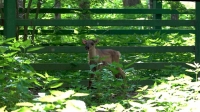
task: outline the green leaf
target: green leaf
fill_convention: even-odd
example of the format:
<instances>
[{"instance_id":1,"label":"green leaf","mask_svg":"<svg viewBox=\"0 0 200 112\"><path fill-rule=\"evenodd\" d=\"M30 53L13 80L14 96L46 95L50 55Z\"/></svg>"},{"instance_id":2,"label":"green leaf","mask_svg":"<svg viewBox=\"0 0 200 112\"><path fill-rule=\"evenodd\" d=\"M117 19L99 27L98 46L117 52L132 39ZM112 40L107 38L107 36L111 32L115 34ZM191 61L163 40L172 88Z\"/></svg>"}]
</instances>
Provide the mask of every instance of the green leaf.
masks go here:
<instances>
[{"instance_id":1,"label":"green leaf","mask_svg":"<svg viewBox=\"0 0 200 112\"><path fill-rule=\"evenodd\" d=\"M15 40L15 36L14 38L7 38L5 41L6 44L11 43L9 42Z\"/></svg>"},{"instance_id":2,"label":"green leaf","mask_svg":"<svg viewBox=\"0 0 200 112\"><path fill-rule=\"evenodd\" d=\"M12 47L16 47L15 48L20 46L20 42L16 42L12 44Z\"/></svg>"},{"instance_id":3,"label":"green leaf","mask_svg":"<svg viewBox=\"0 0 200 112\"><path fill-rule=\"evenodd\" d=\"M136 62L130 62L130 63L124 66L124 68L127 68L134 64Z\"/></svg>"},{"instance_id":4,"label":"green leaf","mask_svg":"<svg viewBox=\"0 0 200 112\"><path fill-rule=\"evenodd\" d=\"M194 72L195 74L195 70L189 69L185 70L188 72Z\"/></svg>"},{"instance_id":5,"label":"green leaf","mask_svg":"<svg viewBox=\"0 0 200 112\"><path fill-rule=\"evenodd\" d=\"M32 48L28 48L27 51L29 52L34 51L45 48L43 47L36 47Z\"/></svg>"},{"instance_id":6,"label":"green leaf","mask_svg":"<svg viewBox=\"0 0 200 112\"><path fill-rule=\"evenodd\" d=\"M5 46L0 46L0 53L3 53L8 50Z\"/></svg>"},{"instance_id":7,"label":"green leaf","mask_svg":"<svg viewBox=\"0 0 200 112\"><path fill-rule=\"evenodd\" d=\"M88 96L90 94L86 93L75 93L75 94L71 96Z\"/></svg>"},{"instance_id":8,"label":"green leaf","mask_svg":"<svg viewBox=\"0 0 200 112\"><path fill-rule=\"evenodd\" d=\"M54 102L58 100L57 98L51 95L49 95L39 98L39 101L44 102Z\"/></svg>"},{"instance_id":9,"label":"green leaf","mask_svg":"<svg viewBox=\"0 0 200 112\"><path fill-rule=\"evenodd\" d=\"M90 70L91 70L98 65L92 64L90 66Z\"/></svg>"},{"instance_id":10,"label":"green leaf","mask_svg":"<svg viewBox=\"0 0 200 112\"><path fill-rule=\"evenodd\" d=\"M21 103L17 103L16 106L29 106L30 107L35 105L29 102L19 102Z\"/></svg>"},{"instance_id":11,"label":"green leaf","mask_svg":"<svg viewBox=\"0 0 200 112\"><path fill-rule=\"evenodd\" d=\"M0 108L0 112L5 112L5 110L6 106Z\"/></svg>"},{"instance_id":12,"label":"green leaf","mask_svg":"<svg viewBox=\"0 0 200 112\"><path fill-rule=\"evenodd\" d=\"M147 85L143 87L142 87L138 90L136 91L143 91L148 89L148 85Z\"/></svg>"},{"instance_id":13,"label":"green leaf","mask_svg":"<svg viewBox=\"0 0 200 112\"><path fill-rule=\"evenodd\" d=\"M65 93L61 91L51 90L50 91L50 92L52 95L59 96Z\"/></svg>"},{"instance_id":14,"label":"green leaf","mask_svg":"<svg viewBox=\"0 0 200 112\"><path fill-rule=\"evenodd\" d=\"M55 109L56 106L53 104L47 104L44 109L44 110L49 111Z\"/></svg>"},{"instance_id":15,"label":"green leaf","mask_svg":"<svg viewBox=\"0 0 200 112\"><path fill-rule=\"evenodd\" d=\"M4 54L3 55L4 58L11 57L17 53L18 52L13 52Z\"/></svg>"},{"instance_id":16,"label":"green leaf","mask_svg":"<svg viewBox=\"0 0 200 112\"><path fill-rule=\"evenodd\" d=\"M63 83L56 83L52 85L51 84L50 88L57 88L63 85Z\"/></svg>"},{"instance_id":17,"label":"green leaf","mask_svg":"<svg viewBox=\"0 0 200 112\"><path fill-rule=\"evenodd\" d=\"M196 68L195 64L187 63L186 64L194 68Z\"/></svg>"},{"instance_id":18,"label":"green leaf","mask_svg":"<svg viewBox=\"0 0 200 112\"><path fill-rule=\"evenodd\" d=\"M28 40L24 41L22 44L21 42L21 46L22 48L26 48L30 46L31 46L31 40Z\"/></svg>"},{"instance_id":19,"label":"green leaf","mask_svg":"<svg viewBox=\"0 0 200 112\"><path fill-rule=\"evenodd\" d=\"M34 112L30 109L32 108L25 107L21 107L23 108L20 108L18 112Z\"/></svg>"},{"instance_id":20,"label":"green leaf","mask_svg":"<svg viewBox=\"0 0 200 112\"><path fill-rule=\"evenodd\" d=\"M76 34L80 33L79 32L79 31L75 29L74 32Z\"/></svg>"},{"instance_id":21,"label":"green leaf","mask_svg":"<svg viewBox=\"0 0 200 112\"><path fill-rule=\"evenodd\" d=\"M117 103L115 109L114 108L115 112L122 112L125 108L119 103Z\"/></svg>"},{"instance_id":22,"label":"green leaf","mask_svg":"<svg viewBox=\"0 0 200 112\"><path fill-rule=\"evenodd\" d=\"M9 46L9 48L10 50L21 51L21 49L16 47L13 47Z\"/></svg>"},{"instance_id":23,"label":"green leaf","mask_svg":"<svg viewBox=\"0 0 200 112\"><path fill-rule=\"evenodd\" d=\"M36 80L35 79L34 83L39 86L42 86L42 84L41 84Z\"/></svg>"},{"instance_id":24,"label":"green leaf","mask_svg":"<svg viewBox=\"0 0 200 112\"><path fill-rule=\"evenodd\" d=\"M36 73L36 75L41 76L39 77L45 78L45 76L39 73Z\"/></svg>"},{"instance_id":25,"label":"green leaf","mask_svg":"<svg viewBox=\"0 0 200 112\"><path fill-rule=\"evenodd\" d=\"M2 75L1 73L0 78L0 80L3 80L6 76L7 75Z\"/></svg>"}]
</instances>

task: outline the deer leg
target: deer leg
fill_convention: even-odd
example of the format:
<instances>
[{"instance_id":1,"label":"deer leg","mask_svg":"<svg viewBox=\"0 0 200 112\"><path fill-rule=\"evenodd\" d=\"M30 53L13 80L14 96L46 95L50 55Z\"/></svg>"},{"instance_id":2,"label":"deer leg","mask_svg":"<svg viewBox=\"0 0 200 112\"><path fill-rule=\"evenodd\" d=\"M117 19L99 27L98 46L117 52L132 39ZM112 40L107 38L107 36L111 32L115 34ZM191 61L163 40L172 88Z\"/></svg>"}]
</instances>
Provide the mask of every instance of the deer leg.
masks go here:
<instances>
[{"instance_id":1,"label":"deer leg","mask_svg":"<svg viewBox=\"0 0 200 112\"><path fill-rule=\"evenodd\" d=\"M118 72L119 73L115 74L115 77L118 78L123 78L124 79L125 78L125 74L123 70L121 68L117 68Z\"/></svg>"},{"instance_id":2,"label":"deer leg","mask_svg":"<svg viewBox=\"0 0 200 112\"><path fill-rule=\"evenodd\" d=\"M94 78L95 74L91 74L89 80L88 85L88 89L90 89L92 85L92 79ZM96 72L96 67L92 68L93 73L95 70Z\"/></svg>"},{"instance_id":3,"label":"deer leg","mask_svg":"<svg viewBox=\"0 0 200 112\"><path fill-rule=\"evenodd\" d=\"M94 78L94 74L91 74L90 77L88 85L88 89L90 89L92 85L92 79Z\"/></svg>"}]
</instances>

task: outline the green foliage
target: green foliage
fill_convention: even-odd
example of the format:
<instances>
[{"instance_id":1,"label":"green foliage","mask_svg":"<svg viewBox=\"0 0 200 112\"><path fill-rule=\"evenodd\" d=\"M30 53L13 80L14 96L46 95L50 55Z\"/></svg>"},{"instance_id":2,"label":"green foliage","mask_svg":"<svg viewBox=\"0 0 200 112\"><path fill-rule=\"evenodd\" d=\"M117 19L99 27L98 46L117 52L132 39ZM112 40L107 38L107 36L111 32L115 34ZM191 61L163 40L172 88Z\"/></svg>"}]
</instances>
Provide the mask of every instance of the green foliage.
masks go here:
<instances>
[{"instance_id":1,"label":"green foliage","mask_svg":"<svg viewBox=\"0 0 200 112\"><path fill-rule=\"evenodd\" d=\"M33 111L66 111L69 109L85 109L85 103L86 101L88 111L94 111L98 110L105 111L133 111L146 112L161 111L172 112L187 109L195 109L193 106L199 102L199 84L191 81L191 79L184 75L178 76L185 73L185 68L174 66L169 66L162 70L135 70L134 68L130 68L130 65L134 63L151 62L190 62L194 61L194 54L190 53L138 53L122 54L121 61L129 63L123 67L126 74L126 79L124 80L115 78L112 72L116 72L114 68L123 66L122 65L115 63L109 65L109 66L91 73L97 74L93 81L95 89L87 90L85 86L81 83L82 80L86 80L89 76L88 71L42 71L37 73L31 68L30 63L69 63L80 62L87 63L87 58L86 54L77 54L71 53L67 54L63 53L58 54L52 53L35 54L27 53L26 52L40 49L41 47L35 49L29 48L32 45L30 40L24 41L16 41L14 38L5 40L6 39L1 38L0 45L5 43L10 47L0 46L0 102L0 111L9 110L14 110L22 112ZM137 34L131 35L91 35L87 34L87 30L110 30L114 29L121 30L134 30L153 29L149 26L130 26L126 27L122 26L91 26L81 27L71 26L57 27L49 26L42 27L35 26L39 34L35 36L35 45L52 45L57 46L66 45L81 46L81 38L99 38L100 41L99 46L188 46L194 46L194 34L181 35L177 33L173 34L162 34L159 32L152 34L141 35ZM108 19L106 20L127 19L148 20L152 18L152 14L132 14L128 15L120 14L90 14L91 19ZM90 7L93 8L124 8L122 4L122 0L110 1L112 0L91 0ZM77 0L62 0L61 2L63 8L78 8L81 1ZM139 81L147 80L145 79L156 79L157 82L153 88L146 86L135 92L136 88L140 87ZM73 91L68 91L64 92L58 91L48 91L54 89L65 90L70 88L80 92L87 92L91 94L86 97L77 98L74 96L85 96L85 94L77 94ZM60 16L64 19L79 19L80 12L76 12L72 14L63 14ZM42 8L54 8L54 0L42 0ZM70 30L74 31L75 35L57 35L56 33L60 30ZM43 14L39 13L39 19L53 19L55 15L49 13ZM195 69L187 70L190 72L195 73L197 82L197 75L199 71L199 64L189 65ZM195 15L180 14L180 20L187 20L194 19ZM171 27L167 26L161 28L165 30L172 29L194 29L194 27ZM51 95L41 96L33 100L32 101L33 95L37 95L40 91ZM54 30L53 35L43 35L42 30ZM146 0L142 0L142 6L138 5L137 8L147 8L148 6ZM171 19L171 14L165 14L161 16L163 20L167 20ZM165 1L162 8L169 9L170 5ZM31 7L36 9L37 0L34 0ZM178 11L186 10L184 6L180 5L181 6ZM29 17L31 19L35 18L35 14L31 13ZM169 76L174 75L171 77L166 79L165 77ZM86 34L81 34L82 32L86 32Z\"/></svg>"},{"instance_id":2,"label":"green foliage","mask_svg":"<svg viewBox=\"0 0 200 112\"><path fill-rule=\"evenodd\" d=\"M31 86L34 81L34 74L35 72L31 66L29 65L31 61L27 58L25 57L26 53L26 49L31 46L31 44L30 40L24 41L17 41L13 38L5 39L2 37L1 36L0 59L0 92L1 90L0 96L1 96L0 100L1 100L0 104L1 108L4 104L5 105L10 109L16 102L28 100L33 97L32 96L28 88L31 87ZM4 46L7 45L9 46Z\"/></svg>"},{"instance_id":3,"label":"green foliage","mask_svg":"<svg viewBox=\"0 0 200 112\"><path fill-rule=\"evenodd\" d=\"M193 69L187 69L186 71L190 72L195 73L195 78L197 82L198 80L198 75L200 71L200 67L199 63L195 63L194 61L194 64L187 63L187 65L191 66Z\"/></svg>"},{"instance_id":4,"label":"green foliage","mask_svg":"<svg viewBox=\"0 0 200 112\"><path fill-rule=\"evenodd\" d=\"M137 90L138 94L128 100L124 101L123 100L124 104L115 103L111 104L107 104L101 105L96 108L97 111L112 111L121 112L122 110L125 112L133 111L142 112L171 112L180 111L195 112L199 111L199 109L198 104L200 99L199 94L198 94L200 90L199 86L200 82L191 82L192 78L188 76L184 75L179 75L181 76L177 77L172 76L167 78L162 81L162 83L157 85L156 82L152 88L148 88L148 86L145 86ZM122 105L126 104L127 106L127 102L129 106L125 107Z\"/></svg>"},{"instance_id":5,"label":"green foliage","mask_svg":"<svg viewBox=\"0 0 200 112\"><path fill-rule=\"evenodd\" d=\"M50 89L57 88L63 85L63 82L58 81L61 79L59 78L57 78L53 76L49 76L46 72L44 75L39 73L36 73L37 76L40 76L36 78L38 79L33 82L38 86L42 88L42 91L45 91Z\"/></svg>"},{"instance_id":6,"label":"green foliage","mask_svg":"<svg viewBox=\"0 0 200 112\"><path fill-rule=\"evenodd\" d=\"M89 95L86 93L77 93L72 90L69 90L64 92L60 91L57 91L53 90L55 91L50 91L51 94L49 95L39 96L39 98L36 98L34 102L33 103L29 102L24 102L18 103L15 105L19 108L12 112L41 112L58 111L63 111L61 112L68 111L83 112L87 112L86 105L83 101L72 99L74 97L81 97Z\"/></svg>"},{"instance_id":7,"label":"green foliage","mask_svg":"<svg viewBox=\"0 0 200 112\"><path fill-rule=\"evenodd\" d=\"M115 69L118 67L122 67L122 65L118 63L113 63L106 66L96 71L89 71L89 74L94 74L94 78L92 80L93 87L97 89L96 90L91 92L91 97L96 99L97 100L95 101L100 103L105 101L106 100L111 100L117 95L121 94L125 94L127 89L127 86L126 79L119 79L115 78L114 74L118 73L119 72ZM98 66L102 66L100 65L91 65L91 69ZM127 95L121 95L123 96L119 96L124 98Z\"/></svg>"}]
</instances>

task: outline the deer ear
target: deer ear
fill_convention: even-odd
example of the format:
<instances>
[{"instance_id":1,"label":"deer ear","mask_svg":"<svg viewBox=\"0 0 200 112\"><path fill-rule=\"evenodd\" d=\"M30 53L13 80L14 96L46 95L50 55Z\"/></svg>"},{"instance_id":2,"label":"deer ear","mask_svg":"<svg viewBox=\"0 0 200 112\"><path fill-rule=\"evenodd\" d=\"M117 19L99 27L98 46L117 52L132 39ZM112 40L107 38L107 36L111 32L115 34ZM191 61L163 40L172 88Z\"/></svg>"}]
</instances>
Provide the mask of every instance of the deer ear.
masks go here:
<instances>
[{"instance_id":1,"label":"deer ear","mask_svg":"<svg viewBox=\"0 0 200 112\"><path fill-rule=\"evenodd\" d=\"M97 39L93 41L96 43L98 43L100 41Z\"/></svg>"},{"instance_id":2,"label":"deer ear","mask_svg":"<svg viewBox=\"0 0 200 112\"><path fill-rule=\"evenodd\" d=\"M86 44L86 40L84 39L82 39L82 43L85 44Z\"/></svg>"}]
</instances>

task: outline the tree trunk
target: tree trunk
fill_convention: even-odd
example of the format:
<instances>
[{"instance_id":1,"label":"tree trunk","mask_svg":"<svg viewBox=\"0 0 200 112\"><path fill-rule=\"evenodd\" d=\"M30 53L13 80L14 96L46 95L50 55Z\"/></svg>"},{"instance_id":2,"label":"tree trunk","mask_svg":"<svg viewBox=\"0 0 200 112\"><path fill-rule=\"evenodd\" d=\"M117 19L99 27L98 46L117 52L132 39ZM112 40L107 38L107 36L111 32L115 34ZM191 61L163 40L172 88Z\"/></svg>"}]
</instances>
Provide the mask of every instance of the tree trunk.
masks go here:
<instances>
[{"instance_id":1,"label":"tree trunk","mask_svg":"<svg viewBox=\"0 0 200 112\"><path fill-rule=\"evenodd\" d=\"M61 8L61 1L59 0L55 0L55 8ZM61 14L57 13L55 13L55 19L61 19Z\"/></svg>"},{"instance_id":2,"label":"tree trunk","mask_svg":"<svg viewBox=\"0 0 200 112\"><path fill-rule=\"evenodd\" d=\"M171 9L173 9L173 10L178 8L180 3L180 1L170 1ZM179 18L179 14L171 14L171 20L178 20Z\"/></svg>"},{"instance_id":3,"label":"tree trunk","mask_svg":"<svg viewBox=\"0 0 200 112\"><path fill-rule=\"evenodd\" d=\"M90 8L90 4L89 0L81 0L79 3L79 8L82 9L89 9ZM88 11L86 10L84 11L79 15L80 19L90 19L90 15Z\"/></svg>"},{"instance_id":4,"label":"tree trunk","mask_svg":"<svg viewBox=\"0 0 200 112\"><path fill-rule=\"evenodd\" d=\"M148 6L149 9L153 9L153 0L147 0L149 1Z\"/></svg>"},{"instance_id":5,"label":"tree trunk","mask_svg":"<svg viewBox=\"0 0 200 112\"><path fill-rule=\"evenodd\" d=\"M3 8L4 8L4 0L0 0L0 8ZM0 12L1 18L4 18L4 14L2 10L3 9L0 9Z\"/></svg>"},{"instance_id":6,"label":"tree trunk","mask_svg":"<svg viewBox=\"0 0 200 112\"><path fill-rule=\"evenodd\" d=\"M25 8L25 4L24 0L17 0L17 4L18 10L20 8L24 9ZM18 13L17 17L18 15L18 18L22 19L26 16L25 15L24 13Z\"/></svg>"},{"instance_id":7,"label":"tree trunk","mask_svg":"<svg viewBox=\"0 0 200 112\"><path fill-rule=\"evenodd\" d=\"M126 7L134 6L138 4L141 4L141 1L139 0L123 0L123 6Z\"/></svg>"},{"instance_id":8,"label":"tree trunk","mask_svg":"<svg viewBox=\"0 0 200 112\"><path fill-rule=\"evenodd\" d=\"M16 7L17 11L16 12L17 18L22 19L26 18L25 17L25 10L24 12L25 5L25 1L27 0L17 0ZM19 34L20 26L17 26L16 29L16 40L19 40ZM19 14L19 10L20 8L24 10L20 13Z\"/></svg>"}]
</instances>

